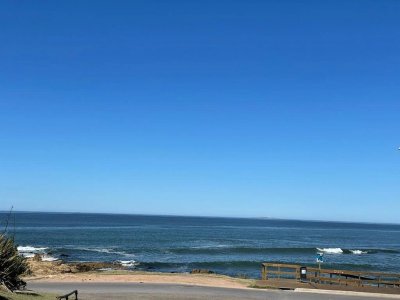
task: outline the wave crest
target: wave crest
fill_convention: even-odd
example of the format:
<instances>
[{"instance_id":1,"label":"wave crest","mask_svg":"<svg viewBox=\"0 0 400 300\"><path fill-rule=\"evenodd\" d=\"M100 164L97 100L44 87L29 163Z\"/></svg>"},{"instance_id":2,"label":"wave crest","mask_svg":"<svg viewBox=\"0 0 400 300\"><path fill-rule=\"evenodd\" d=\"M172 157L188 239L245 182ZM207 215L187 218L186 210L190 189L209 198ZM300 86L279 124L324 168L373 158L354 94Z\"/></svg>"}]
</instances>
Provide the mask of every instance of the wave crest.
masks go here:
<instances>
[{"instance_id":1,"label":"wave crest","mask_svg":"<svg viewBox=\"0 0 400 300\"><path fill-rule=\"evenodd\" d=\"M20 253L28 253L26 252L33 253L42 253L49 248L45 247L41 247L25 246L18 246L17 249Z\"/></svg>"},{"instance_id":2,"label":"wave crest","mask_svg":"<svg viewBox=\"0 0 400 300\"><path fill-rule=\"evenodd\" d=\"M363 254L367 254L368 252L369 251L357 250L348 250L353 254L359 255Z\"/></svg>"},{"instance_id":3,"label":"wave crest","mask_svg":"<svg viewBox=\"0 0 400 300\"><path fill-rule=\"evenodd\" d=\"M124 267L132 268L137 266L138 264L139 266L139 263L133 260L119 260L118 262Z\"/></svg>"},{"instance_id":4,"label":"wave crest","mask_svg":"<svg viewBox=\"0 0 400 300\"><path fill-rule=\"evenodd\" d=\"M329 254L342 254L344 251L340 248L317 248L318 251Z\"/></svg>"}]
</instances>

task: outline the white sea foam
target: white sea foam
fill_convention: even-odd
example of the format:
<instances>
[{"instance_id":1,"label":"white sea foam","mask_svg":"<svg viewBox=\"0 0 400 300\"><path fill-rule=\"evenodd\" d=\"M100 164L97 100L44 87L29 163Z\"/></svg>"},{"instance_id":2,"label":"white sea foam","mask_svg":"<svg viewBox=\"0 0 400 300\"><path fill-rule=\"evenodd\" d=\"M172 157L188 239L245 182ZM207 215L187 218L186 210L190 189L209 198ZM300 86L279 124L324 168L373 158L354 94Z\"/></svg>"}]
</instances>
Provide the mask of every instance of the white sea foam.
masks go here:
<instances>
[{"instance_id":1,"label":"white sea foam","mask_svg":"<svg viewBox=\"0 0 400 300\"><path fill-rule=\"evenodd\" d=\"M19 252L21 253L19 254L26 258L32 258L36 255L33 253Z\"/></svg>"},{"instance_id":2,"label":"white sea foam","mask_svg":"<svg viewBox=\"0 0 400 300\"><path fill-rule=\"evenodd\" d=\"M323 252L329 254L342 254L343 252L344 251L340 248L317 248L318 251Z\"/></svg>"},{"instance_id":3,"label":"white sea foam","mask_svg":"<svg viewBox=\"0 0 400 300\"><path fill-rule=\"evenodd\" d=\"M31 258L35 256L36 254L40 254L42 257L42 261L54 261L59 260L56 258L46 254L47 247L43 247L23 246L18 246L17 249L20 254L21 255L27 258Z\"/></svg>"},{"instance_id":4,"label":"white sea foam","mask_svg":"<svg viewBox=\"0 0 400 300\"><path fill-rule=\"evenodd\" d=\"M21 246L18 246L17 249L20 255L21 255L27 258L31 258L35 256L35 254L41 254L45 253L45 250L49 249L45 247Z\"/></svg>"},{"instance_id":5,"label":"white sea foam","mask_svg":"<svg viewBox=\"0 0 400 300\"><path fill-rule=\"evenodd\" d=\"M96 252L103 253L113 253L113 254L117 252L110 249L102 248L85 248L85 250Z\"/></svg>"},{"instance_id":6,"label":"white sea foam","mask_svg":"<svg viewBox=\"0 0 400 300\"><path fill-rule=\"evenodd\" d=\"M42 261L45 261L50 262L59 260L60 259L47 255L43 255L42 257Z\"/></svg>"},{"instance_id":7,"label":"white sea foam","mask_svg":"<svg viewBox=\"0 0 400 300\"><path fill-rule=\"evenodd\" d=\"M115 254L123 256L130 256L128 257L134 256L134 254L130 254L123 251L117 251L113 249L107 248L76 248L74 249L80 250L93 252L104 253L111 254Z\"/></svg>"},{"instance_id":8,"label":"white sea foam","mask_svg":"<svg viewBox=\"0 0 400 300\"><path fill-rule=\"evenodd\" d=\"M17 249L20 253L41 253L48 249L47 247L42 247L24 246L18 246Z\"/></svg>"},{"instance_id":9,"label":"white sea foam","mask_svg":"<svg viewBox=\"0 0 400 300\"><path fill-rule=\"evenodd\" d=\"M121 263L122 266L127 267L133 267L139 264L137 263L139 262L137 262L133 260L121 260L117 262Z\"/></svg>"},{"instance_id":10,"label":"white sea foam","mask_svg":"<svg viewBox=\"0 0 400 300\"><path fill-rule=\"evenodd\" d=\"M349 250L352 254L361 255L359 254L364 254L369 253L367 251L357 250Z\"/></svg>"}]
</instances>

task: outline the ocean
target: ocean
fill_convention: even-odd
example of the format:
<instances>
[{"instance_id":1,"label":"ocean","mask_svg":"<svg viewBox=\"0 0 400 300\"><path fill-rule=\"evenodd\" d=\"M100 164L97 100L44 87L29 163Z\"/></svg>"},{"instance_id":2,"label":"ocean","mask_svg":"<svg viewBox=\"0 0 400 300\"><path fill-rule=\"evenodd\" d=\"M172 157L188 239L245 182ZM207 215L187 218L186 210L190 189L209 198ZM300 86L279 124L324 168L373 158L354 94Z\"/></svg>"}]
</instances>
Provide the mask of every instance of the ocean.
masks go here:
<instances>
[{"instance_id":1,"label":"ocean","mask_svg":"<svg viewBox=\"0 0 400 300\"><path fill-rule=\"evenodd\" d=\"M188 272L194 269L207 269L217 273L254 278L260 278L260 267L262 262L284 262L315 266L317 253L324 252L323 268L347 269L392 272L400 272L400 225L349 223L263 219L194 217L101 214L71 213L14 213L9 226L9 233L14 235L21 254L29 257L37 253L43 254L46 260L61 259L68 262L85 261L103 261L110 262L119 261L132 270L171 272ZM0 220L4 221L8 213L0 213Z\"/></svg>"}]
</instances>

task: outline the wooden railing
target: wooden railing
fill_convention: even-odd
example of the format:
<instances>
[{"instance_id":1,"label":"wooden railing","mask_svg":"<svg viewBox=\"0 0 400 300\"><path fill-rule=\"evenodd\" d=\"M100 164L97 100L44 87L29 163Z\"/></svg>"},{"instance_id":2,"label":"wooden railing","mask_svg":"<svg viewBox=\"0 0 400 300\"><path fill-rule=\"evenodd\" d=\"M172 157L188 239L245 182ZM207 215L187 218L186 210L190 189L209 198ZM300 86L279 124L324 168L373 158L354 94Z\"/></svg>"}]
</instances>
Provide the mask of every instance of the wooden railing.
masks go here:
<instances>
[{"instance_id":1,"label":"wooden railing","mask_svg":"<svg viewBox=\"0 0 400 300\"><path fill-rule=\"evenodd\" d=\"M68 300L69 298L69 296L75 295L75 299L77 300L78 298L78 291L76 290L73 291L65 295L59 296L55 298L59 300L61 299L65 299Z\"/></svg>"},{"instance_id":2,"label":"wooden railing","mask_svg":"<svg viewBox=\"0 0 400 300\"><path fill-rule=\"evenodd\" d=\"M291 279L300 280L313 283L337 285L349 285L361 287L367 286L382 287L391 287L400 288L400 274L394 274L379 272L372 272L352 271L328 269L322 269L311 267L307 267L306 277L301 278L300 272L302 267L301 265L274 263L263 263L261 272L263 280L274 279Z\"/></svg>"},{"instance_id":3,"label":"wooden railing","mask_svg":"<svg viewBox=\"0 0 400 300\"><path fill-rule=\"evenodd\" d=\"M312 282L325 284L329 284L350 285L363 287L364 286L389 287L395 287L400 288L400 274L395 274L376 272L365 272L355 271L339 270L327 269L311 268L307 268L307 279Z\"/></svg>"},{"instance_id":4,"label":"wooden railing","mask_svg":"<svg viewBox=\"0 0 400 300\"><path fill-rule=\"evenodd\" d=\"M262 279L264 280L268 280L269 278L288 279L294 279L299 280L300 278L300 270L301 266L299 265L290 264L270 263L263 263L262 266Z\"/></svg>"}]
</instances>

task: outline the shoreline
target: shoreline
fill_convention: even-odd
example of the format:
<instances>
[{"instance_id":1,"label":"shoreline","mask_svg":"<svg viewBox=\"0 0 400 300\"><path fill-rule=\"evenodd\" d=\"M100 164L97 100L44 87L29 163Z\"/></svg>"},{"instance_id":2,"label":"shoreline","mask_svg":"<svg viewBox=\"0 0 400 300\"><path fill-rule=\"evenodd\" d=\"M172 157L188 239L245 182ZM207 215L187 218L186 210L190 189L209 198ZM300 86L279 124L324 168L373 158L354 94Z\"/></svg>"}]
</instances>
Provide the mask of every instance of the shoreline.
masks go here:
<instances>
[{"instance_id":1,"label":"shoreline","mask_svg":"<svg viewBox=\"0 0 400 300\"><path fill-rule=\"evenodd\" d=\"M108 271L97 271L92 272L65 275L65 274L32 277L27 277L23 279L28 283L31 282L44 282L48 283L52 282L79 283L85 282L88 283L141 283L164 284L174 284L200 286L245 289L250 289L255 282L255 280L249 279L243 279L231 277L225 275L211 274L170 273L149 272L135 271L118 272Z\"/></svg>"},{"instance_id":2,"label":"shoreline","mask_svg":"<svg viewBox=\"0 0 400 300\"><path fill-rule=\"evenodd\" d=\"M60 261L36 261L33 259L27 259L31 273L24 276L23 278L29 285L29 282L68 282L72 283L77 282L94 282L98 283L113 282L149 283L166 284L181 284L199 286L247 289L255 284L255 279L247 279L228 276L226 275L211 273L207 270L195 270L191 273L170 273L133 270L129 270L118 264L98 262L96 263L67 263ZM101 270L101 267L109 267L114 265L115 269L105 270Z\"/></svg>"},{"instance_id":3,"label":"shoreline","mask_svg":"<svg viewBox=\"0 0 400 300\"><path fill-rule=\"evenodd\" d=\"M120 264L103 262L73 263L66 263L62 261L42 261L32 258L27 259L30 270L30 274L26 274L23 278L28 284L57 284L61 283L66 284L125 284L129 283L136 284L149 284L204 287L215 288L224 288L248 290L267 289L288 289L292 290L301 289L320 290L343 291L362 292L374 294L378 293L389 294L400 294L400 289L387 289L372 287L334 286L323 284L312 284L293 281L274 279L264 281L257 279L252 279L236 277L213 273L208 270L193 270L189 273L167 273L154 271L130 270L124 267Z\"/></svg>"}]
</instances>

